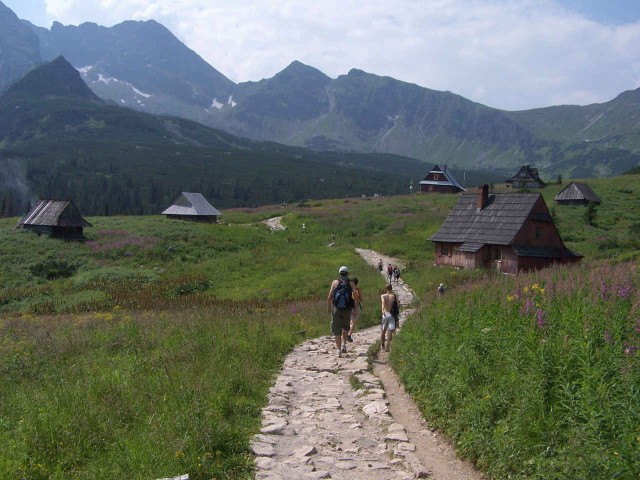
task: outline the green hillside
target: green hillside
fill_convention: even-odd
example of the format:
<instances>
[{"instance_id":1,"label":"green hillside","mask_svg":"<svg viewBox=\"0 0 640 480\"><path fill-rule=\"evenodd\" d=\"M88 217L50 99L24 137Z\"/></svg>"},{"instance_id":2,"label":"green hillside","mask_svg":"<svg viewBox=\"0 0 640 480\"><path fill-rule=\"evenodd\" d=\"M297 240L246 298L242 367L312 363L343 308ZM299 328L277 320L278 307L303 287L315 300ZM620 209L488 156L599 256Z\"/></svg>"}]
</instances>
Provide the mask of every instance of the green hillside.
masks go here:
<instances>
[{"instance_id":1,"label":"green hillside","mask_svg":"<svg viewBox=\"0 0 640 480\"><path fill-rule=\"evenodd\" d=\"M638 226L640 215L640 176L630 175L587 182L603 200L592 226L583 222L585 208L554 207L557 224L569 247L584 254L583 266L557 268L515 277L433 267L433 247L428 240L458 199L456 195L425 195L304 201L281 206L225 210L222 224L207 225L168 220L160 216L90 216L86 243L58 241L15 229L16 218L0 220L0 368L3 381L0 387L0 477L64 479L162 478L180 471L194 478L251 478L253 467L248 441L259 428L266 393L287 352L303 337L327 335L325 295L338 265L347 264L359 279L365 297L362 326L377 324L381 278L352 249L361 246L399 257L404 263L403 277L415 291L423 312L407 322L392 349L392 361L426 416L453 439L461 452L494 478L542 479L569 478L637 478L638 370L637 304L640 292ZM261 220L280 215L288 230L271 233ZM435 299L435 286L442 281L449 287L444 299ZM542 191L550 206L558 185ZM334 232L337 245L328 247Z\"/></svg>"}]
</instances>

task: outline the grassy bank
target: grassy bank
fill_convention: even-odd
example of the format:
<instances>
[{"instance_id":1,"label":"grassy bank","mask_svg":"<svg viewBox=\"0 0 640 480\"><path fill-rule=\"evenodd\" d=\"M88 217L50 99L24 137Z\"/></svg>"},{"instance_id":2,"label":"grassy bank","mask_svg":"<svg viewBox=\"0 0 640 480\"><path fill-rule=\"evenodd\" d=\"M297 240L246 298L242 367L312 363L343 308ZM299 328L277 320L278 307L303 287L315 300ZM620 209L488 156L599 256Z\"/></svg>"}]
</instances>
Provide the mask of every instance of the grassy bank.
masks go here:
<instances>
[{"instance_id":1,"label":"grassy bank","mask_svg":"<svg viewBox=\"0 0 640 480\"><path fill-rule=\"evenodd\" d=\"M530 479L574 479L597 478L636 479L640 473L640 275L637 264L626 264L557 268L515 277L488 278L464 285L444 296L424 305L419 316L406 324L392 352L392 360L407 388L419 404L426 418L453 438L462 454L474 461L493 478Z\"/></svg>"}]
</instances>

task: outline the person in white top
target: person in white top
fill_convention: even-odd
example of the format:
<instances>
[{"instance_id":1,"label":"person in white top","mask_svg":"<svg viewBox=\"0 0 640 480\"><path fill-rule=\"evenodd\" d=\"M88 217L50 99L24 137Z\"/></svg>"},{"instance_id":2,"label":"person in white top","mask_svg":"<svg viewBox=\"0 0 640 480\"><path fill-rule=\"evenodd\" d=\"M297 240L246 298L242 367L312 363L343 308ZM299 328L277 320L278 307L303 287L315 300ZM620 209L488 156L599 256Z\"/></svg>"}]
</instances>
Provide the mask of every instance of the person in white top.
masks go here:
<instances>
[{"instance_id":1,"label":"person in white top","mask_svg":"<svg viewBox=\"0 0 640 480\"><path fill-rule=\"evenodd\" d=\"M385 351L389 351L391 340L396 327L396 322L394 317L391 312L393 303L396 297L393 292L391 284L386 284L385 293L381 295L381 310L382 314L381 337L381 341L382 347ZM385 335L386 337L386 343L385 340Z\"/></svg>"}]
</instances>

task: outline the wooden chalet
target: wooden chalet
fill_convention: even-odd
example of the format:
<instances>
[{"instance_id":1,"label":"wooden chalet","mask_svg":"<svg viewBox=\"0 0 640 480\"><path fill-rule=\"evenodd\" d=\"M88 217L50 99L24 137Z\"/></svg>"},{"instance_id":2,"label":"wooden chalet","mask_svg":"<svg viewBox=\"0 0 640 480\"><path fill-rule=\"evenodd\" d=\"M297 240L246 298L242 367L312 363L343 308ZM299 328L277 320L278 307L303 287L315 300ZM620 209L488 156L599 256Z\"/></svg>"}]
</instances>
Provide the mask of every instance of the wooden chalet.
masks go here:
<instances>
[{"instance_id":1,"label":"wooden chalet","mask_svg":"<svg viewBox=\"0 0 640 480\"><path fill-rule=\"evenodd\" d=\"M62 200L40 200L30 211L29 213L19 220L17 227L32 231L39 235L43 234L51 237L69 239L80 239L84 237L83 232L83 227L91 227L92 225L82 217L73 202Z\"/></svg>"},{"instance_id":2,"label":"wooden chalet","mask_svg":"<svg viewBox=\"0 0 640 480\"><path fill-rule=\"evenodd\" d=\"M457 204L451 211L438 231L429 238L435 245L435 264L466 268L483 268L494 269L504 273L514 274L519 271L537 269L556 263L562 264L579 261L582 256L566 248L557 231L543 197L538 193L518 193L488 194L488 185L482 185L477 193L463 193Z\"/></svg>"},{"instance_id":3,"label":"wooden chalet","mask_svg":"<svg viewBox=\"0 0 640 480\"><path fill-rule=\"evenodd\" d=\"M534 168L529 165L523 165L515 175L504 181L507 185L518 189L541 188L545 188L546 183L541 180L537 168Z\"/></svg>"},{"instance_id":4,"label":"wooden chalet","mask_svg":"<svg viewBox=\"0 0 640 480\"><path fill-rule=\"evenodd\" d=\"M571 182L554 197L554 200L561 205L576 205L580 206L587 205L590 201L600 206L601 200L589 186L583 183L575 182Z\"/></svg>"},{"instance_id":5,"label":"wooden chalet","mask_svg":"<svg viewBox=\"0 0 640 480\"><path fill-rule=\"evenodd\" d=\"M425 193L429 192L450 193L457 193L465 190L447 170L446 164L442 170L438 165L435 165L420 183L420 192Z\"/></svg>"},{"instance_id":6,"label":"wooden chalet","mask_svg":"<svg viewBox=\"0 0 640 480\"><path fill-rule=\"evenodd\" d=\"M218 217L223 214L212 206L201 193L182 192L180 196L173 202L173 204L161 213L168 218L209 223L218 223Z\"/></svg>"}]
</instances>

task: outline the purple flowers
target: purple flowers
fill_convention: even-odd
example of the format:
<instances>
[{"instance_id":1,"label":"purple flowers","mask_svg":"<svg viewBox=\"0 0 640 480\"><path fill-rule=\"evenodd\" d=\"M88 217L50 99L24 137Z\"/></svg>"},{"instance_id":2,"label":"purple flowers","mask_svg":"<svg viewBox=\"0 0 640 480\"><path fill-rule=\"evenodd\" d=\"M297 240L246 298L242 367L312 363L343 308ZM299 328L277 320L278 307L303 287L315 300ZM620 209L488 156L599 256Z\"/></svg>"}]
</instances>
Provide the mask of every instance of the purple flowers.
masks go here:
<instances>
[{"instance_id":1,"label":"purple flowers","mask_svg":"<svg viewBox=\"0 0 640 480\"><path fill-rule=\"evenodd\" d=\"M627 285L621 286L618 290L618 296L622 299L627 299L630 297L632 290L632 286L628 284Z\"/></svg>"},{"instance_id":2,"label":"purple flowers","mask_svg":"<svg viewBox=\"0 0 640 480\"><path fill-rule=\"evenodd\" d=\"M139 237L123 230L106 230L97 232L99 240L86 241L86 245L94 252L106 252L122 250L126 248L138 247L143 250L149 249L159 243L159 239L155 237Z\"/></svg>"},{"instance_id":3,"label":"purple flowers","mask_svg":"<svg viewBox=\"0 0 640 480\"><path fill-rule=\"evenodd\" d=\"M520 315L528 315L531 311L534 306L535 306L535 302L531 299L527 298L525 302L525 304L521 309L520 313L522 314Z\"/></svg>"},{"instance_id":4,"label":"purple flowers","mask_svg":"<svg viewBox=\"0 0 640 480\"><path fill-rule=\"evenodd\" d=\"M601 282L600 293L600 295L602 299L606 299L607 295L607 287L605 281Z\"/></svg>"}]
</instances>

